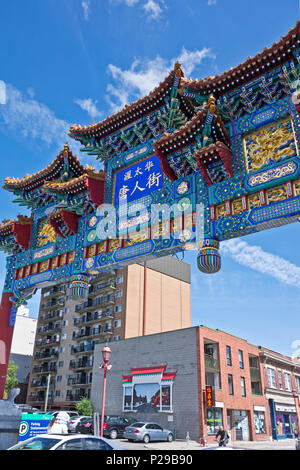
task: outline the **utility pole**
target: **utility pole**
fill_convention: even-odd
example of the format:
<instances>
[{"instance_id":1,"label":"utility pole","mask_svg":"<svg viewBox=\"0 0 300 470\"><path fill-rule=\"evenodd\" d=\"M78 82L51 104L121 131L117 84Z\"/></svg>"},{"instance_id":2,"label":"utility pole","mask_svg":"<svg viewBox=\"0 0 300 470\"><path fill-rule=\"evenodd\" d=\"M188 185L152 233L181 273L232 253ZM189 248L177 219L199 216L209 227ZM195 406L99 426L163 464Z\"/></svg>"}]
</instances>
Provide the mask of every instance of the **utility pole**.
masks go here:
<instances>
[{"instance_id":1,"label":"utility pole","mask_svg":"<svg viewBox=\"0 0 300 470\"><path fill-rule=\"evenodd\" d=\"M48 374L47 385L46 396L45 403L44 412L48 411L47 410L48 402L49 389L50 385L51 374Z\"/></svg>"}]
</instances>

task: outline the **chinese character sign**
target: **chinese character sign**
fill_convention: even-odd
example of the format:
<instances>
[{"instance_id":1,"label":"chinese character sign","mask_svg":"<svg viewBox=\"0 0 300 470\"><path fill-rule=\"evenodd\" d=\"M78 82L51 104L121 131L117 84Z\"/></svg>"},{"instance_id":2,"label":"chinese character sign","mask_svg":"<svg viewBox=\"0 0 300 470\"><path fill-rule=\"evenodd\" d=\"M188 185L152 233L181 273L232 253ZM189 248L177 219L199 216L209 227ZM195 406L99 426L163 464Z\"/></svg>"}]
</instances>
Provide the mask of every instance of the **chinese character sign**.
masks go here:
<instances>
[{"instance_id":1,"label":"chinese character sign","mask_svg":"<svg viewBox=\"0 0 300 470\"><path fill-rule=\"evenodd\" d=\"M163 188L163 175L158 157L156 155L128 167L116 173L115 186L115 191L114 204L118 205L125 201L129 202L135 200L145 197L153 191Z\"/></svg>"},{"instance_id":2,"label":"chinese character sign","mask_svg":"<svg viewBox=\"0 0 300 470\"><path fill-rule=\"evenodd\" d=\"M209 407L215 406L214 405L213 389L212 386L206 386L206 405Z\"/></svg>"}]
</instances>

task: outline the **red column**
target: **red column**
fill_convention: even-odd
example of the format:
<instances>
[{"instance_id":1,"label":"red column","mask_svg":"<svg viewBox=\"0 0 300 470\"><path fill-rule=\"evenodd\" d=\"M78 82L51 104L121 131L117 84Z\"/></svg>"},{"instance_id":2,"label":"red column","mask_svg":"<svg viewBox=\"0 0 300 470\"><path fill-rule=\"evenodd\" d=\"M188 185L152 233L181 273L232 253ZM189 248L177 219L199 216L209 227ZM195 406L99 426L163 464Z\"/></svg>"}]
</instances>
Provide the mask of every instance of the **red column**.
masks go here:
<instances>
[{"instance_id":1,"label":"red column","mask_svg":"<svg viewBox=\"0 0 300 470\"><path fill-rule=\"evenodd\" d=\"M13 326L9 326L9 322L12 304L12 303L9 299L12 295L12 293L3 293L2 296L0 308L0 399L3 398L5 384L10 352L12 339L14 328Z\"/></svg>"}]
</instances>

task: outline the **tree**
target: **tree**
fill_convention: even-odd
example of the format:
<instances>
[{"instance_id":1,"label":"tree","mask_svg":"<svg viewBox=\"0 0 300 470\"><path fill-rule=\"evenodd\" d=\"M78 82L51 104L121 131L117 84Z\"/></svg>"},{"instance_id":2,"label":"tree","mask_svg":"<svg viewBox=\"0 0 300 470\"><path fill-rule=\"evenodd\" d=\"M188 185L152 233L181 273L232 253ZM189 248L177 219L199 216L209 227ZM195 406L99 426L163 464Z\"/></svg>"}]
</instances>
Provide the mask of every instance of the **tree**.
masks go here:
<instances>
[{"instance_id":1,"label":"tree","mask_svg":"<svg viewBox=\"0 0 300 470\"><path fill-rule=\"evenodd\" d=\"M14 362L15 361L10 360L9 363L8 367L6 380L4 392L4 395L6 398L10 390L12 390L18 383L18 379L16 375L16 373L19 368Z\"/></svg>"},{"instance_id":2,"label":"tree","mask_svg":"<svg viewBox=\"0 0 300 470\"><path fill-rule=\"evenodd\" d=\"M81 401L76 404L76 411L82 416L92 416L93 414L93 407L90 401L87 397L83 397L82 396Z\"/></svg>"}]
</instances>

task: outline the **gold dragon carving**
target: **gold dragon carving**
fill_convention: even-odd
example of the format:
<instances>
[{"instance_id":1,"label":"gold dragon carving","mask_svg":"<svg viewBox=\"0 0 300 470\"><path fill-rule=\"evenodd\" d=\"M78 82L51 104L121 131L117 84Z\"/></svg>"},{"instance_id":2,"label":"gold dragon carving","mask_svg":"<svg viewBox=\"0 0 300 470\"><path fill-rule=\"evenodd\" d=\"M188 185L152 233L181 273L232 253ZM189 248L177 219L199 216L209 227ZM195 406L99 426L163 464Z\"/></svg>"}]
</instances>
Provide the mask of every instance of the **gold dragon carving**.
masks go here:
<instances>
[{"instance_id":1,"label":"gold dragon carving","mask_svg":"<svg viewBox=\"0 0 300 470\"><path fill-rule=\"evenodd\" d=\"M277 161L284 156L286 157L295 155L294 142L294 137L293 133L289 128L289 122L285 121L280 127L274 128L274 125L262 128L261 130L248 136L245 141L248 152L249 168L250 171L255 171L260 169L270 161L270 159ZM288 145L287 146L288 141L293 141Z\"/></svg>"}]
</instances>

